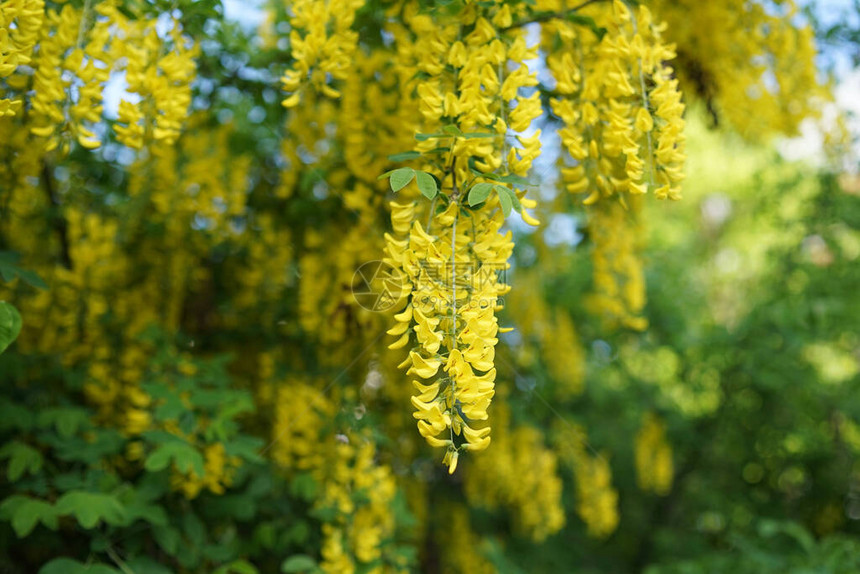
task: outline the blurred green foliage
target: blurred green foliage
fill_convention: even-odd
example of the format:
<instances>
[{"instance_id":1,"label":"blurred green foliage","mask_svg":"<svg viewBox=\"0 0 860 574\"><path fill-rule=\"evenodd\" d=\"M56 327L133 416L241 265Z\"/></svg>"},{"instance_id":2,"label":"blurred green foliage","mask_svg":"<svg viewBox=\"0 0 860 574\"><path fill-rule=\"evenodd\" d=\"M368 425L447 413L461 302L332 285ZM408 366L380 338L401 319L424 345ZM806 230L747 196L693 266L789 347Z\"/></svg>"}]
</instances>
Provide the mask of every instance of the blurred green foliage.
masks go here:
<instances>
[{"instance_id":1,"label":"blurred green foliage","mask_svg":"<svg viewBox=\"0 0 860 574\"><path fill-rule=\"evenodd\" d=\"M707 132L700 121L690 122L690 179L681 204L651 206L646 214L651 237L647 253L649 329L643 334L604 334L588 321L582 307L582 266L587 265L588 239L574 249L564 245L552 253L557 271L547 274L546 262L521 261L521 265L541 265L548 298L571 311L590 350L586 391L573 405L553 405L587 427L592 447L612 453L613 482L620 494L620 526L614 535L601 543L587 540L580 524L572 524L557 538L578 540L576 545L548 545L527 571L554 572L573 562L577 572L711 573L716 572L854 572L859 568L860 470L857 463L860 413L860 296L860 197L837 174L802 163L787 162L769 149L749 146L732 135ZM647 495L637 490L631 440L644 412L656 410L668 423L668 440L674 449L675 469L672 491L665 497ZM524 418L543 411L548 425L554 414L528 394ZM552 393L552 380L537 381L536 392ZM500 561L500 571L514 571Z\"/></svg>"}]
</instances>

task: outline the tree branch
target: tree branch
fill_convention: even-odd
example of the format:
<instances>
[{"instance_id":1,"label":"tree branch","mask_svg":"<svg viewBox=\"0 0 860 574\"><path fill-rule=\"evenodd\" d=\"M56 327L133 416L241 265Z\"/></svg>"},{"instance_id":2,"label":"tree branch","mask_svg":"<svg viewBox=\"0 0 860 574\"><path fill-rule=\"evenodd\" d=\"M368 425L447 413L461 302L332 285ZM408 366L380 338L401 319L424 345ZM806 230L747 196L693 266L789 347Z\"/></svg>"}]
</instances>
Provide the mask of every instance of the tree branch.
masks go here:
<instances>
[{"instance_id":1,"label":"tree branch","mask_svg":"<svg viewBox=\"0 0 860 574\"><path fill-rule=\"evenodd\" d=\"M70 249L68 237L68 226L66 221L61 212L61 205L58 199L54 188L50 169L46 161L42 167L42 178L43 186L52 208L55 212L51 218L53 227L59 238L61 251L60 255L62 263L67 269L72 269L72 263L70 255Z\"/></svg>"},{"instance_id":2,"label":"tree branch","mask_svg":"<svg viewBox=\"0 0 860 574\"><path fill-rule=\"evenodd\" d=\"M513 23L509 26L500 29L499 31L503 32L522 27L529 24L546 22L557 19L563 19L569 15L575 13L591 4L606 0L587 0L574 7L566 10L555 12L543 12L535 14L528 19Z\"/></svg>"}]
</instances>

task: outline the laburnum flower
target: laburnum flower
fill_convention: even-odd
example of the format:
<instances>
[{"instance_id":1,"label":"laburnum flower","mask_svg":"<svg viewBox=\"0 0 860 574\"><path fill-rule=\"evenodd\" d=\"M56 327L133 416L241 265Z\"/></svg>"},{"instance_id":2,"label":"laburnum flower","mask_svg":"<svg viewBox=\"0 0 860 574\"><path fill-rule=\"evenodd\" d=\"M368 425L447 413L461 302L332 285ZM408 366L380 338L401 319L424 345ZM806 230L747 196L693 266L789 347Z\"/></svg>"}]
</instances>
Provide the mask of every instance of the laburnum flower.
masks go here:
<instances>
[{"instance_id":1,"label":"laburnum flower","mask_svg":"<svg viewBox=\"0 0 860 574\"><path fill-rule=\"evenodd\" d=\"M328 97L338 98L342 93L332 85L332 80L344 80L350 68L359 37L357 32L351 29L357 10L364 4L364 0L299 0L291 3L292 14L290 40L291 51L294 62L281 79L282 89L289 94L282 102L283 107L292 108L300 103L302 96L302 88L309 86Z\"/></svg>"},{"instance_id":2,"label":"laburnum flower","mask_svg":"<svg viewBox=\"0 0 860 574\"><path fill-rule=\"evenodd\" d=\"M437 133L453 123L458 133L444 143L449 151L442 167L426 166L442 185L443 202L430 211L407 189L391 205L392 234L386 234L385 263L392 266L408 293L388 333L396 339L388 348L409 350L402 364L416 391L412 401L420 433L431 446L447 449L442 462L453 472L463 451L485 449L490 443L489 408L495 392L495 350L499 329L496 315L501 307L499 298L509 290L502 277L513 248L510 232L502 232L505 218L501 199L496 194L477 206L467 205L468 182L492 182L494 175L525 176L540 153L540 130L509 136L509 131L526 132L542 111L539 93L530 89L539 83L525 61L538 57L536 47L529 47L521 30L505 30L514 19L510 7L480 8L472 5L456 15L404 12L406 28L393 31L404 59L402 77L407 78L416 111L416 132ZM535 208L536 202L525 197L525 192L509 188L498 192L513 195L525 223L538 225L538 220L525 210ZM430 152L441 145L437 139L426 138L416 142L415 151ZM486 173L489 177L476 179L473 172Z\"/></svg>"}]
</instances>

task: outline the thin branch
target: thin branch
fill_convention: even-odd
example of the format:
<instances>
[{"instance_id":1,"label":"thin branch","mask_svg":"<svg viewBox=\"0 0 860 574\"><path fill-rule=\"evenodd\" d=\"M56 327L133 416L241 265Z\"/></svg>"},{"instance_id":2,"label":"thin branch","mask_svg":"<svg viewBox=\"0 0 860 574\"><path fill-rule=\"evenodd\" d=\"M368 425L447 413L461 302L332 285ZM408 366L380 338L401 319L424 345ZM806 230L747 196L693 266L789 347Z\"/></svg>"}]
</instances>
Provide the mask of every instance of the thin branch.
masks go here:
<instances>
[{"instance_id":1,"label":"thin branch","mask_svg":"<svg viewBox=\"0 0 860 574\"><path fill-rule=\"evenodd\" d=\"M68 226L66 221L61 212L61 206L53 185L51 170L47 162L42 165L42 180L44 189L51 205L55 212L51 217L54 229L58 236L60 242L61 254L61 261L65 268L72 269L72 262L70 254L70 248L68 236Z\"/></svg>"},{"instance_id":2,"label":"thin branch","mask_svg":"<svg viewBox=\"0 0 860 574\"><path fill-rule=\"evenodd\" d=\"M113 549L112 547L108 546L106 552L108 555L123 573L124 574L135 574L133 570L125 563Z\"/></svg>"},{"instance_id":3,"label":"thin branch","mask_svg":"<svg viewBox=\"0 0 860 574\"><path fill-rule=\"evenodd\" d=\"M533 15L531 18L513 23L509 26L500 29L499 32L505 32L512 29L519 28L534 23L540 23L558 19L563 19L573 13L575 13L589 5L606 0L587 0L574 7L566 10L555 12L544 12Z\"/></svg>"}]
</instances>

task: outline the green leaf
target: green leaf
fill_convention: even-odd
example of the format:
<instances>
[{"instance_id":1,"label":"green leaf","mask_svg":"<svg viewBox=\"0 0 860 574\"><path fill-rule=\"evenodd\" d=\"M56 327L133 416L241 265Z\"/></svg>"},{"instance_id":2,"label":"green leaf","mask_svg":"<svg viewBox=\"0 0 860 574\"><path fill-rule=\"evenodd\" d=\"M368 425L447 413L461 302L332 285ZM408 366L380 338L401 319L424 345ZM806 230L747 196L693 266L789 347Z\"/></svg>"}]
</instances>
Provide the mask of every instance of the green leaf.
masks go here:
<instances>
[{"instance_id":1,"label":"green leaf","mask_svg":"<svg viewBox=\"0 0 860 574\"><path fill-rule=\"evenodd\" d=\"M17 275L17 268L16 264L20 258L20 254L10 251L0 251L0 279L9 282L13 280Z\"/></svg>"},{"instance_id":2,"label":"green leaf","mask_svg":"<svg viewBox=\"0 0 860 574\"><path fill-rule=\"evenodd\" d=\"M89 437L76 436L65 438L53 433L45 434L39 438L53 448L58 459L65 461L77 461L92 465L98 465L105 457L120 453L127 441L116 431L112 429L98 429Z\"/></svg>"},{"instance_id":3,"label":"green leaf","mask_svg":"<svg viewBox=\"0 0 860 574\"><path fill-rule=\"evenodd\" d=\"M224 442L225 452L228 456L237 456L249 462L256 463L264 463L265 459L259 455L259 451L265 444L263 440L256 437L245 435L241 435L225 443Z\"/></svg>"},{"instance_id":4,"label":"green leaf","mask_svg":"<svg viewBox=\"0 0 860 574\"><path fill-rule=\"evenodd\" d=\"M94 528L100 521L110 525L124 525L127 521L127 516L125 508L115 496L109 494L83 491L69 491L57 500L56 507L57 513L61 515L73 515L81 526L86 529Z\"/></svg>"},{"instance_id":5,"label":"green leaf","mask_svg":"<svg viewBox=\"0 0 860 574\"><path fill-rule=\"evenodd\" d=\"M475 185L471 188L468 194L468 202L470 206L475 206L487 200L493 188L493 184L484 182Z\"/></svg>"},{"instance_id":6,"label":"green leaf","mask_svg":"<svg viewBox=\"0 0 860 574\"><path fill-rule=\"evenodd\" d=\"M319 489L319 485L310 473L300 473L294 477L290 484L290 493L294 496L309 502L314 500L316 497Z\"/></svg>"},{"instance_id":7,"label":"green leaf","mask_svg":"<svg viewBox=\"0 0 860 574\"><path fill-rule=\"evenodd\" d=\"M299 186L302 191L309 191L319 182L325 182L326 171L320 168L313 167L308 169L308 171L303 172L300 178Z\"/></svg>"},{"instance_id":8,"label":"green leaf","mask_svg":"<svg viewBox=\"0 0 860 574\"><path fill-rule=\"evenodd\" d=\"M308 515L322 522L333 522L338 516L339 512L337 508L333 506L326 506L322 507L313 507Z\"/></svg>"},{"instance_id":9,"label":"green leaf","mask_svg":"<svg viewBox=\"0 0 860 574\"><path fill-rule=\"evenodd\" d=\"M68 438L74 435L79 428L86 426L89 422L90 414L86 409L75 407L56 407L42 410L37 417L37 423L41 428L54 426L61 437Z\"/></svg>"},{"instance_id":10,"label":"green leaf","mask_svg":"<svg viewBox=\"0 0 860 574\"><path fill-rule=\"evenodd\" d=\"M416 151L408 151L387 156L389 160L394 162L398 162L411 160L419 158L421 155L421 153Z\"/></svg>"},{"instance_id":11,"label":"green leaf","mask_svg":"<svg viewBox=\"0 0 860 574\"><path fill-rule=\"evenodd\" d=\"M164 399L155 409L154 412L155 419L159 421L176 420L187 411L186 405L178 394L173 394Z\"/></svg>"},{"instance_id":12,"label":"green leaf","mask_svg":"<svg viewBox=\"0 0 860 574\"><path fill-rule=\"evenodd\" d=\"M45 564L39 571L39 574L78 574L84 565L75 560L68 558L57 558Z\"/></svg>"},{"instance_id":13,"label":"green leaf","mask_svg":"<svg viewBox=\"0 0 860 574\"><path fill-rule=\"evenodd\" d=\"M129 524L139 519L149 523L155 526L166 526L169 521L168 516L163 507L153 503L140 500L135 500L130 503L125 504L126 513Z\"/></svg>"},{"instance_id":14,"label":"green leaf","mask_svg":"<svg viewBox=\"0 0 860 574\"><path fill-rule=\"evenodd\" d=\"M409 184L415 176L415 170L411 168L406 167L400 168L393 171L390 178L390 186L393 192L397 192L399 191Z\"/></svg>"},{"instance_id":15,"label":"green leaf","mask_svg":"<svg viewBox=\"0 0 860 574\"><path fill-rule=\"evenodd\" d=\"M513 208L518 212L522 212L522 206L515 192L511 189L501 185L494 185L495 188L500 197L505 194L510 200Z\"/></svg>"},{"instance_id":16,"label":"green leaf","mask_svg":"<svg viewBox=\"0 0 860 574\"><path fill-rule=\"evenodd\" d=\"M5 445L0 451L0 459L9 459L7 471L7 477L10 482L15 482L21 478L25 473L30 474L36 474L41 470L43 463L43 458L40 452L31 446L19 441L14 441Z\"/></svg>"},{"instance_id":17,"label":"green leaf","mask_svg":"<svg viewBox=\"0 0 860 574\"><path fill-rule=\"evenodd\" d=\"M600 41L607 32L607 29L597 25L594 19L591 17L571 12L566 15L566 19L571 22L589 28L596 36Z\"/></svg>"},{"instance_id":18,"label":"green leaf","mask_svg":"<svg viewBox=\"0 0 860 574\"><path fill-rule=\"evenodd\" d=\"M443 127L442 130L445 134L456 136L460 136L464 134L455 124L450 124Z\"/></svg>"},{"instance_id":19,"label":"green leaf","mask_svg":"<svg viewBox=\"0 0 860 574\"><path fill-rule=\"evenodd\" d=\"M475 158L469 158L469 168L472 173L477 176L490 180L494 181L498 180L499 176L493 173L484 173L475 167Z\"/></svg>"},{"instance_id":20,"label":"green leaf","mask_svg":"<svg viewBox=\"0 0 860 574\"><path fill-rule=\"evenodd\" d=\"M308 555L297 554L285 559L281 566L281 573L290 573L307 572L316 569L317 565L316 561Z\"/></svg>"},{"instance_id":21,"label":"green leaf","mask_svg":"<svg viewBox=\"0 0 860 574\"><path fill-rule=\"evenodd\" d=\"M240 494L226 494L215 497L207 504L207 515L229 516L241 521L249 521L253 519L257 511L257 501L251 496L244 492Z\"/></svg>"},{"instance_id":22,"label":"green leaf","mask_svg":"<svg viewBox=\"0 0 860 574\"><path fill-rule=\"evenodd\" d=\"M201 554L204 559L215 563L222 564L226 563L231 560L235 560L235 556L237 552L235 544L223 544L219 542L217 543L206 543L202 548Z\"/></svg>"},{"instance_id":23,"label":"green leaf","mask_svg":"<svg viewBox=\"0 0 860 574\"><path fill-rule=\"evenodd\" d=\"M203 458L199 451L189 444L184 442L176 441L164 444L160 446L148 456L144 464L145 469L151 472L156 472L164 469L168 467L172 461L180 472L188 473L193 470L198 477L202 477L205 473L204 462Z\"/></svg>"},{"instance_id":24,"label":"green leaf","mask_svg":"<svg viewBox=\"0 0 860 574\"><path fill-rule=\"evenodd\" d=\"M22 320L20 315L16 308L10 304L0 300L0 354L18 337L22 324Z\"/></svg>"},{"instance_id":25,"label":"green leaf","mask_svg":"<svg viewBox=\"0 0 860 574\"><path fill-rule=\"evenodd\" d=\"M213 572L213 574L258 574L259 571L249 562L245 560L237 560L220 567Z\"/></svg>"},{"instance_id":26,"label":"green leaf","mask_svg":"<svg viewBox=\"0 0 860 574\"><path fill-rule=\"evenodd\" d=\"M47 289L48 285L45 282L39 275L32 271L23 269L16 265L20 257L17 253L6 251L0 251L0 278L7 282L13 281L16 277L34 287L41 289Z\"/></svg>"},{"instance_id":27,"label":"green leaf","mask_svg":"<svg viewBox=\"0 0 860 574\"><path fill-rule=\"evenodd\" d=\"M128 559L127 564L131 571L135 574L174 574L172 570L160 564L151 558L146 556L136 556Z\"/></svg>"},{"instance_id":28,"label":"green leaf","mask_svg":"<svg viewBox=\"0 0 860 574\"><path fill-rule=\"evenodd\" d=\"M20 495L13 495L3 501L0 505L0 519L10 521L13 529L19 538L23 538L30 534L35 527L40 522L49 529L56 530L58 526L58 513L55 507L46 501Z\"/></svg>"},{"instance_id":29,"label":"green leaf","mask_svg":"<svg viewBox=\"0 0 860 574\"><path fill-rule=\"evenodd\" d=\"M43 566L38 572L38 574L123 574L118 570L104 564L85 564L72 559L63 557L52 560Z\"/></svg>"},{"instance_id":30,"label":"green leaf","mask_svg":"<svg viewBox=\"0 0 860 574\"><path fill-rule=\"evenodd\" d=\"M506 218L510 215L512 208L512 201L509 194L500 192L498 195L500 203L503 213Z\"/></svg>"},{"instance_id":31,"label":"green leaf","mask_svg":"<svg viewBox=\"0 0 860 574\"><path fill-rule=\"evenodd\" d=\"M416 133L414 136L417 141L425 141L430 139L439 138L443 138L450 137L450 135L445 133L429 133L431 134L423 133Z\"/></svg>"},{"instance_id":32,"label":"green leaf","mask_svg":"<svg viewBox=\"0 0 860 574\"><path fill-rule=\"evenodd\" d=\"M40 289L47 289L48 285L39 275L32 271L24 269L18 269L18 277L33 287Z\"/></svg>"},{"instance_id":33,"label":"green leaf","mask_svg":"<svg viewBox=\"0 0 860 574\"><path fill-rule=\"evenodd\" d=\"M527 179L521 176L511 174L503 176L498 176L494 178L497 181L504 183L508 183L516 185L531 185Z\"/></svg>"},{"instance_id":34,"label":"green leaf","mask_svg":"<svg viewBox=\"0 0 860 574\"><path fill-rule=\"evenodd\" d=\"M242 391L234 391L229 393L229 399L220 401L217 405L219 409L218 416L220 418L231 420L242 414L254 412L255 406L253 399L249 393Z\"/></svg>"},{"instance_id":35,"label":"green leaf","mask_svg":"<svg viewBox=\"0 0 860 574\"><path fill-rule=\"evenodd\" d=\"M12 429L22 432L27 432L31 430L34 424L35 417L32 411L28 410L25 406L19 403L0 398L0 431L4 431Z\"/></svg>"},{"instance_id":36,"label":"green leaf","mask_svg":"<svg viewBox=\"0 0 860 574\"><path fill-rule=\"evenodd\" d=\"M306 521L301 520L296 522L288 529L283 534L283 540L287 543L299 545L305 544L311 535L311 529Z\"/></svg>"},{"instance_id":37,"label":"green leaf","mask_svg":"<svg viewBox=\"0 0 860 574\"><path fill-rule=\"evenodd\" d=\"M204 544L206 537L206 530L205 526L198 516L193 511L185 511L182 516L183 530L186 537L189 542L196 547L200 547Z\"/></svg>"},{"instance_id":38,"label":"green leaf","mask_svg":"<svg viewBox=\"0 0 860 574\"><path fill-rule=\"evenodd\" d=\"M422 194L429 199L433 199L438 193L438 187L435 179L430 174L420 171L416 173L416 179L418 187Z\"/></svg>"},{"instance_id":39,"label":"green leaf","mask_svg":"<svg viewBox=\"0 0 860 574\"><path fill-rule=\"evenodd\" d=\"M494 133L490 132L468 132L459 134L461 138L462 137L466 139L489 138L494 138L499 137L503 134Z\"/></svg>"},{"instance_id":40,"label":"green leaf","mask_svg":"<svg viewBox=\"0 0 860 574\"><path fill-rule=\"evenodd\" d=\"M180 531L176 528L170 525L163 527L157 527L153 528L153 535L157 544L170 556L176 556L178 551L181 540Z\"/></svg>"}]
</instances>

